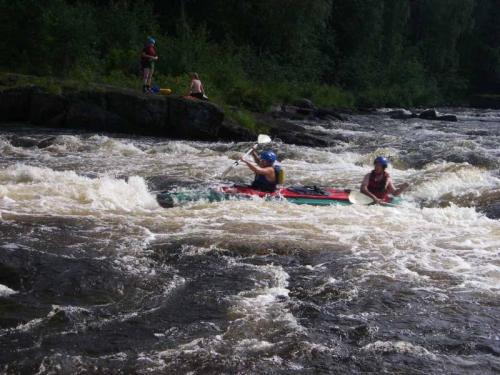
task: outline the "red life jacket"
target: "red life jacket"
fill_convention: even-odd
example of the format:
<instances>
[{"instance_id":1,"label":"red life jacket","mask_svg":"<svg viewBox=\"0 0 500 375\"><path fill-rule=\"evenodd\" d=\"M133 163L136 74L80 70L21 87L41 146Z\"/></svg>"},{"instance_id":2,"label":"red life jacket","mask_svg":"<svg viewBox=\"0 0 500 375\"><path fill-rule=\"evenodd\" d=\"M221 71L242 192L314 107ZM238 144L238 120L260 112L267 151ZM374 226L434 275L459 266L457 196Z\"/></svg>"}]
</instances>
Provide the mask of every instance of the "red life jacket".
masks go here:
<instances>
[{"instance_id":1,"label":"red life jacket","mask_svg":"<svg viewBox=\"0 0 500 375\"><path fill-rule=\"evenodd\" d=\"M385 170L383 176L380 180L376 181L375 176L376 178L376 174L373 170L370 174L369 180L368 187L367 187L370 192L378 198L383 200L386 201L389 199L388 194L386 188L386 186L389 175Z\"/></svg>"},{"instance_id":2,"label":"red life jacket","mask_svg":"<svg viewBox=\"0 0 500 375\"><path fill-rule=\"evenodd\" d=\"M143 48L142 52L149 56L151 56L156 57L157 55L156 48L152 45L148 45ZM141 55L141 60L142 62L146 62L150 60L142 56L142 53Z\"/></svg>"}]
</instances>

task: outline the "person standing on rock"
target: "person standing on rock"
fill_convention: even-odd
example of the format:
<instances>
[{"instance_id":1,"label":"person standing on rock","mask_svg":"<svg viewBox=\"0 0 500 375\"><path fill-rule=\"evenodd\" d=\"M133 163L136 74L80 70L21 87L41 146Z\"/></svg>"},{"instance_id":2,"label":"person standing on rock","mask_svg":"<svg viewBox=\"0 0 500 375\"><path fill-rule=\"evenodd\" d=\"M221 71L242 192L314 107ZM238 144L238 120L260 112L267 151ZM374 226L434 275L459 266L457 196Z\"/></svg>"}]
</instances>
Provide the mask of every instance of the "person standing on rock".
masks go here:
<instances>
[{"instance_id":1,"label":"person standing on rock","mask_svg":"<svg viewBox=\"0 0 500 375\"><path fill-rule=\"evenodd\" d=\"M205 93L203 85L197 73L192 73L188 96L191 97L202 100L208 100L208 98Z\"/></svg>"},{"instance_id":2,"label":"person standing on rock","mask_svg":"<svg viewBox=\"0 0 500 375\"><path fill-rule=\"evenodd\" d=\"M155 63L158 59L157 52L155 46L156 42L153 37L148 37L146 44L142 51L141 56L141 65L143 72L143 93L151 93L151 84L153 73L154 73Z\"/></svg>"}]
</instances>

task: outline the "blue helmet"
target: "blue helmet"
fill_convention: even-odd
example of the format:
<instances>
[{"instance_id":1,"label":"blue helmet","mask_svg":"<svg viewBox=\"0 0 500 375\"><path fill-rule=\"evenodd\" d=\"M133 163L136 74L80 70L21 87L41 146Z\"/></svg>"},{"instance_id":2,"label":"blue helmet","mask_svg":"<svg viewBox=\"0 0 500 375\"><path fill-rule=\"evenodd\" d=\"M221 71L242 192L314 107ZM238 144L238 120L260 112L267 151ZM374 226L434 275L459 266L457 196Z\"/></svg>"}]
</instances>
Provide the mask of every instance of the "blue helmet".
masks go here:
<instances>
[{"instance_id":1,"label":"blue helmet","mask_svg":"<svg viewBox=\"0 0 500 375\"><path fill-rule=\"evenodd\" d=\"M386 158L382 156L375 157L374 164L380 164L383 168L387 168L389 163L387 159Z\"/></svg>"},{"instance_id":2,"label":"blue helmet","mask_svg":"<svg viewBox=\"0 0 500 375\"><path fill-rule=\"evenodd\" d=\"M150 36L147 38L147 44L156 44L156 42L154 38Z\"/></svg>"},{"instance_id":3,"label":"blue helmet","mask_svg":"<svg viewBox=\"0 0 500 375\"><path fill-rule=\"evenodd\" d=\"M272 151L267 150L262 152L259 154L261 160L268 162L269 164L273 164L277 159L277 158L276 154Z\"/></svg>"}]
</instances>

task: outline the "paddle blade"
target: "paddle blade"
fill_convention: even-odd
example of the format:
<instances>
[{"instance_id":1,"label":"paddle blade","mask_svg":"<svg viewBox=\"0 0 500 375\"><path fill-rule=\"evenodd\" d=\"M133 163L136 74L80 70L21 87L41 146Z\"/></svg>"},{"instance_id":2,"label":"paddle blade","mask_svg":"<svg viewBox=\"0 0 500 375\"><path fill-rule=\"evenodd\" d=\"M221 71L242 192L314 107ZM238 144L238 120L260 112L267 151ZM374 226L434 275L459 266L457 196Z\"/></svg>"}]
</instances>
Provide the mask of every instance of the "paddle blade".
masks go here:
<instances>
[{"instance_id":1,"label":"paddle blade","mask_svg":"<svg viewBox=\"0 0 500 375\"><path fill-rule=\"evenodd\" d=\"M263 134L260 134L258 137L258 141L257 139L258 144L263 144L270 143L272 142L271 138L267 135Z\"/></svg>"},{"instance_id":2,"label":"paddle blade","mask_svg":"<svg viewBox=\"0 0 500 375\"><path fill-rule=\"evenodd\" d=\"M349 199L350 203L360 205L368 205L374 203L373 199L370 197L358 191L351 191L349 195Z\"/></svg>"}]
</instances>

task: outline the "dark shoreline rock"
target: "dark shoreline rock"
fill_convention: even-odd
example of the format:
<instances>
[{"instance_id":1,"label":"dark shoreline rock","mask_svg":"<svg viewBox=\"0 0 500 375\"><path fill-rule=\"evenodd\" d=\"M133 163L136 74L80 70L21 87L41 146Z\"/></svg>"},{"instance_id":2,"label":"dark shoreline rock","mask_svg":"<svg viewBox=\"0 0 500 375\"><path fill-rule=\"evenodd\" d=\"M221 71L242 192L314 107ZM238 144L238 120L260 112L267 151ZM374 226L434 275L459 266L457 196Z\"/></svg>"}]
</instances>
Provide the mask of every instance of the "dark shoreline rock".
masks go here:
<instances>
[{"instance_id":1,"label":"dark shoreline rock","mask_svg":"<svg viewBox=\"0 0 500 375\"><path fill-rule=\"evenodd\" d=\"M404 109L399 109L397 110L390 111L386 114L388 115L393 119L406 119L418 117L419 116L415 114L408 110Z\"/></svg>"},{"instance_id":2,"label":"dark shoreline rock","mask_svg":"<svg viewBox=\"0 0 500 375\"><path fill-rule=\"evenodd\" d=\"M442 121L457 122L458 120L457 116L452 114L448 114L440 115L436 110L432 109L426 109L418 114L409 110L405 109L397 109L384 113L391 117L389 118L404 120L414 118L418 118L426 120L437 121Z\"/></svg>"},{"instance_id":3,"label":"dark shoreline rock","mask_svg":"<svg viewBox=\"0 0 500 375\"><path fill-rule=\"evenodd\" d=\"M323 132L312 129L305 125L294 123L281 118L276 118L273 113L258 114L258 113L254 115L258 123L263 124L267 129L269 135L274 138L278 138L286 143L304 146L319 147L326 147L334 145L340 142L349 142L349 140L346 136L339 134L326 134Z\"/></svg>"},{"instance_id":4,"label":"dark shoreline rock","mask_svg":"<svg viewBox=\"0 0 500 375\"><path fill-rule=\"evenodd\" d=\"M105 86L99 86L89 89L65 89L59 94L48 93L45 89L32 85L17 87L0 88L0 122L24 122L39 126L58 128L70 128L178 138L197 140L213 140L218 138L219 132L223 126L224 115L221 109L214 104L203 101L192 100L179 97L145 95L136 91ZM229 136L231 132L225 132Z\"/></svg>"},{"instance_id":5,"label":"dark shoreline rock","mask_svg":"<svg viewBox=\"0 0 500 375\"><path fill-rule=\"evenodd\" d=\"M432 109L427 109L420 113L418 117L422 119L431 120L442 121L457 122L458 120L457 116L452 114L448 114L440 115L436 110Z\"/></svg>"},{"instance_id":6,"label":"dark shoreline rock","mask_svg":"<svg viewBox=\"0 0 500 375\"><path fill-rule=\"evenodd\" d=\"M87 131L99 131L203 141L251 141L256 139L256 130L248 128L224 117L223 111L216 105L209 102L173 96L145 95L137 91L104 85L93 85L80 88L65 86L63 81L57 81L55 93L39 86L28 84L20 85L17 75L11 75L0 81L0 122L10 123L18 122L59 129L79 129ZM346 119L335 108L316 108L312 102L305 99L294 104L301 106L283 106L275 112L253 114L260 130L291 144L324 147L340 142L348 142L347 138L341 135L329 134L312 129L305 125L295 123L289 120L337 121ZM20 139L20 144L30 144L29 140ZM24 76L22 78L29 81L34 77Z\"/></svg>"}]
</instances>

